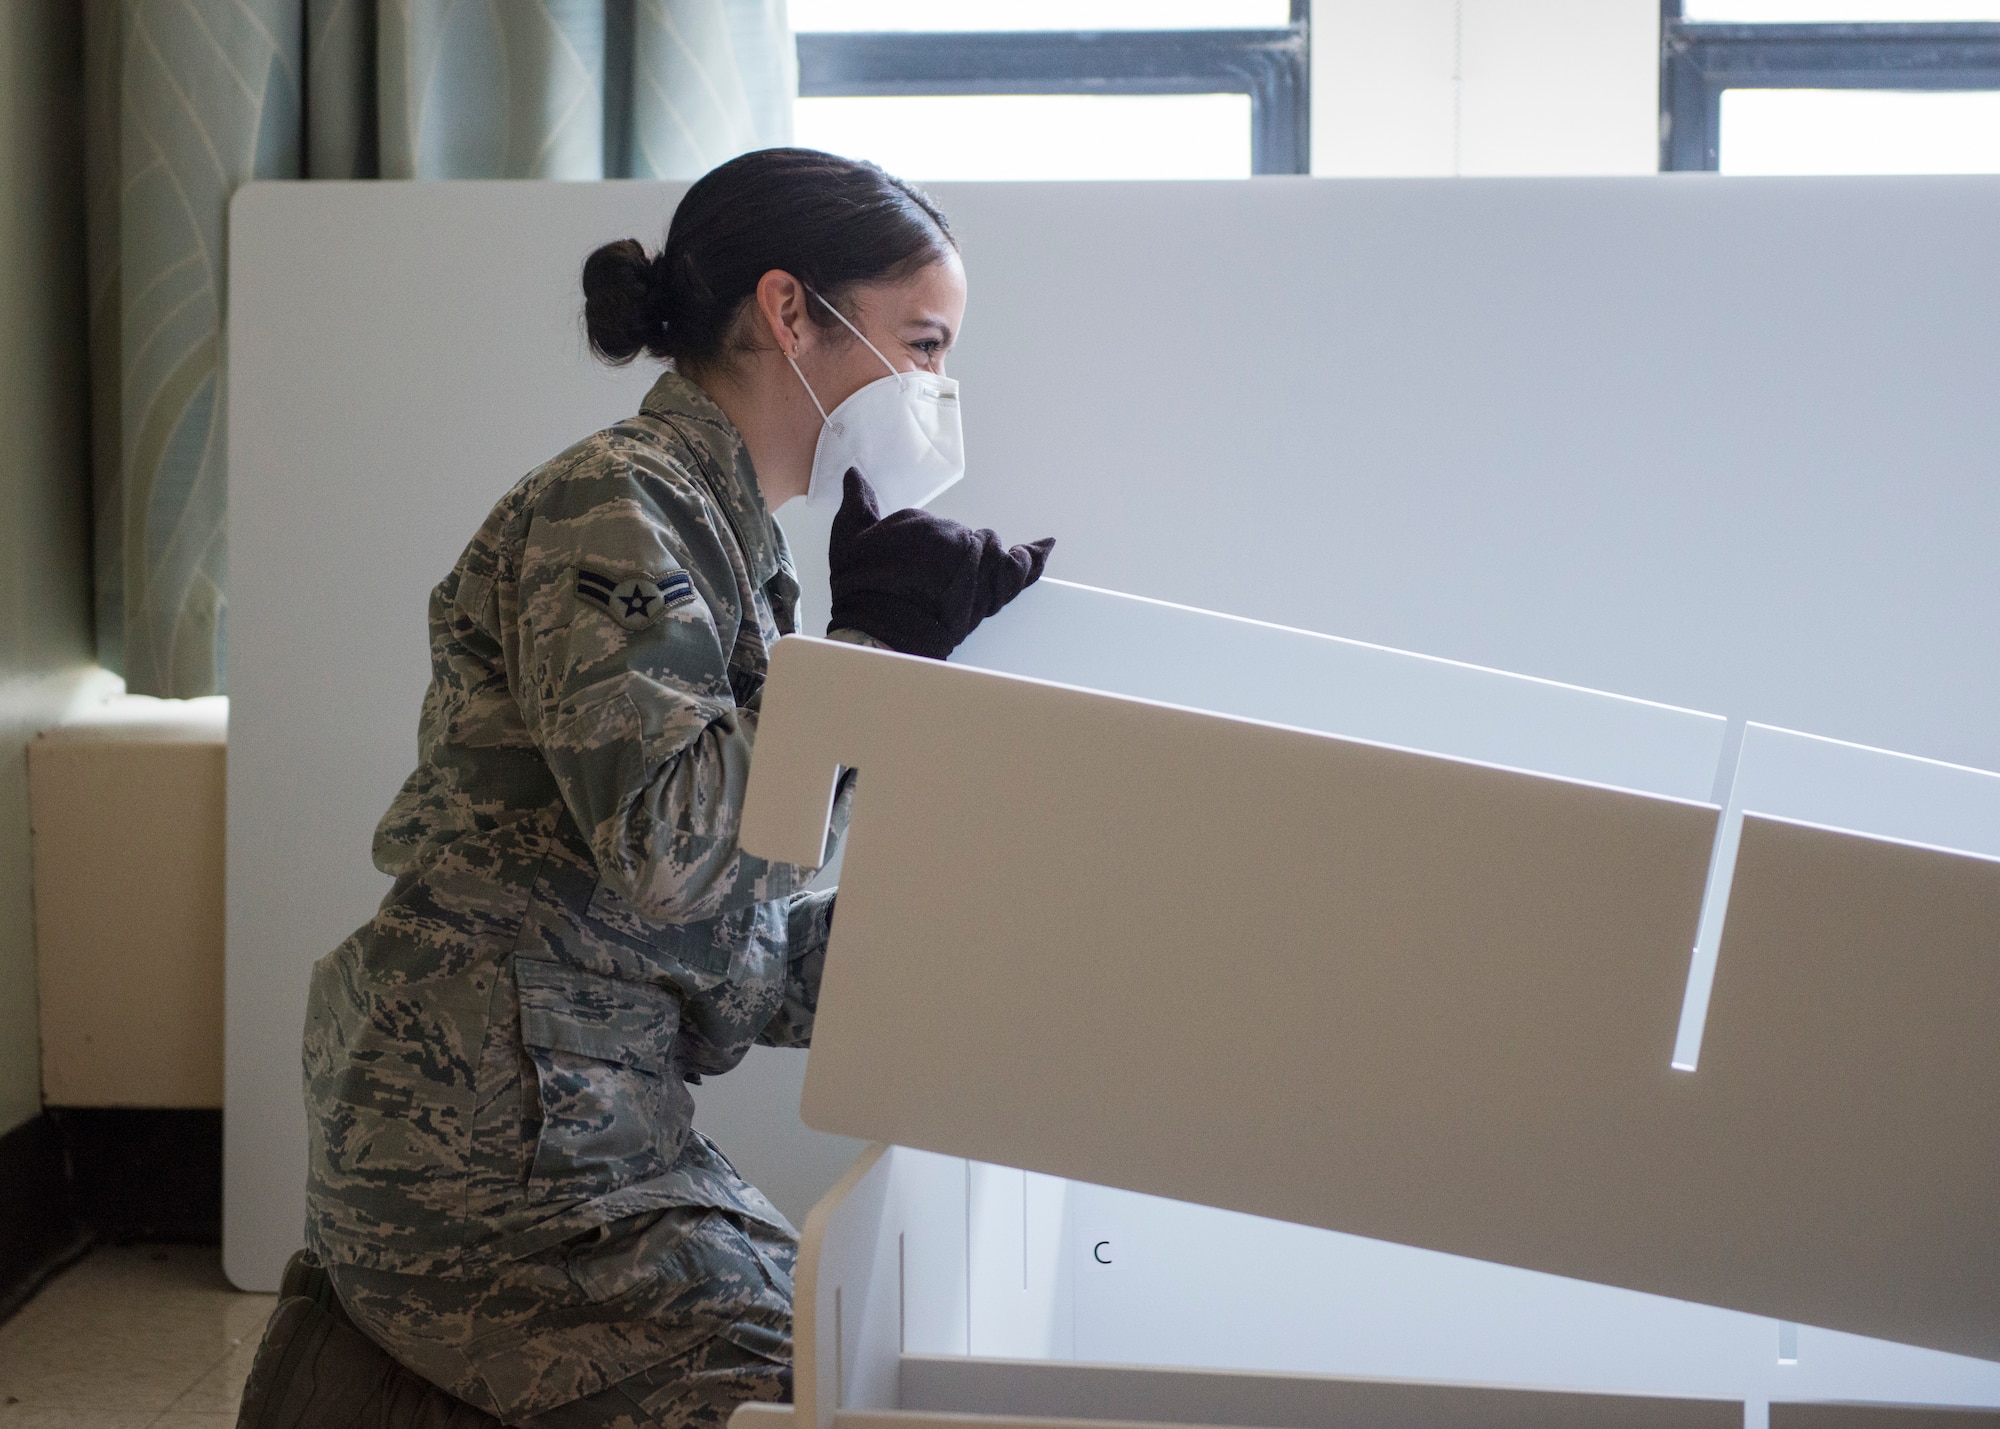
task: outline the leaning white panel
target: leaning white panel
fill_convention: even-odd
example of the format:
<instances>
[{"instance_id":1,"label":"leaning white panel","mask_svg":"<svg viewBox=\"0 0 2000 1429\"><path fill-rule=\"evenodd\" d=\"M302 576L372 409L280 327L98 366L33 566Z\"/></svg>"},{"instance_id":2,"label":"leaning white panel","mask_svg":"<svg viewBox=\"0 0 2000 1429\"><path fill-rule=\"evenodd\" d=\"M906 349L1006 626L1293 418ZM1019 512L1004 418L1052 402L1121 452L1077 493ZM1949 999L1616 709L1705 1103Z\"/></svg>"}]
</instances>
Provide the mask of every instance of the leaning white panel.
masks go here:
<instances>
[{"instance_id":1,"label":"leaning white panel","mask_svg":"<svg viewBox=\"0 0 2000 1429\"><path fill-rule=\"evenodd\" d=\"M1642 1285L1628 1241L1631 1205L1658 1154L1631 1111L1659 1093L1716 819L1713 807L1477 765L818 641L788 639L775 650L743 828L746 849L804 863L817 857L834 765L858 766L861 782L805 1094L809 1125L1613 1283Z\"/></svg>"},{"instance_id":2,"label":"leaning white panel","mask_svg":"<svg viewBox=\"0 0 2000 1429\"><path fill-rule=\"evenodd\" d=\"M1977 1356L2000 1353L1991 1184L2000 1179L2000 1057L1985 1031L1999 1014L2000 862L1749 817L1738 884L1729 944L1748 947L1742 974L1724 957L1714 1063L1685 1078L1664 1063L1717 818L1712 808L823 642L792 639L776 649L744 825L746 848L799 862L817 850L833 767L858 766L861 784L803 1108L811 1125L1587 1280Z\"/></svg>"},{"instance_id":3,"label":"leaning white panel","mask_svg":"<svg viewBox=\"0 0 2000 1429\"><path fill-rule=\"evenodd\" d=\"M1768 1318L1107 1188L1073 1184L1070 1197L1078 1223L1075 1361L1558 1388L1615 1393L1763 1400L1785 1397L1960 1404L2000 1404L2000 1364L1802 1326L1797 1331L1798 1363L1778 1364L1779 1328ZM1098 1241L1108 1238L1106 1267L1085 1258Z\"/></svg>"},{"instance_id":4,"label":"leaning white panel","mask_svg":"<svg viewBox=\"0 0 2000 1429\"><path fill-rule=\"evenodd\" d=\"M961 664L1557 776L1695 800L1710 798L1727 725L1722 717L1302 630L1045 578L1017 599L1003 617L982 624L952 658Z\"/></svg>"},{"instance_id":5,"label":"leaning white panel","mask_svg":"<svg viewBox=\"0 0 2000 1429\"><path fill-rule=\"evenodd\" d=\"M2000 1358L2000 1200L2000 937L2000 861L1750 814L1745 816L1700 1071L1686 1079L1686 1216L1717 1227L1718 1256L1707 1283L1724 1304L1990 1359ZM1798 1313L1794 1307L1837 1307L1837 1315ZM1978 835L1968 816L1959 832Z\"/></svg>"},{"instance_id":6,"label":"leaning white panel","mask_svg":"<svg viewBox=\"0 0 2000 1429\"><path fill-rule=\"evenodd\" d=\"M2000 857L2000 773L1936 761L1754 723L1747 726L1731 804L1744 811L1948 850Z\"/></svg>"},{"instance_id":7,"label":"leaning white panel","mask_svg":"<svg viewBox=\"0 0 2000 1429\"><path fill-rule=\"evenodd\" d=\"M826 1429L836 1411L848 1407L892 1409L899 1403L898 1369L902 1353L968 1353L967 1163L905 1147L876 1145L867 1149L813 1209L802 1231L795 1288L795 1400L799 1429Z\"/></svg>"},{"instance_id":8,"label":"leaning white panel","mask_svg":"<svg viewBox=\"0 0 2000 1429\"><path fill-rule=\"evenodd\" d=\"M1063 1364L911 1355L904 1360L902 1407L909 1423L919 1414L943 1415L967 1410L1019 1420L1083 1420L1247 1426L1364 1426L1370 1429L1441 1429L1445 1426L1476 1426L1480 1429L1742 1429L1744 1405L1732 1399L1626 1395L1391 1378L1233 1372L1120 1364ZM859 1415L841 1421L851 1429Z\"/></svg>"},{"instance_id":9,"label":"leaning white panel","mask_svg":"<svg viewBox=\"0 0 2000 1429\"><path fill-rule=\"evenodd\" d=\"M2000 774L1755 723L1747 725L1726 798L1709 892L1693 957L1674 1054L1675 1067L1692 1072L1699 1061L1745 815L1757 814L1945 850L2000 857Z\"/></svg>"},{"instance_id":10,"label":"leaning white panel","mask_svg":"<svg viewBox=\"0 0 2000 1429\"><path fill-rule=\"evenodd\" d=\"M1068 1235L1070 1182L1005 1166L970 1162L967 1204L967 1343L970 1354L995 1357L1044 1359L1070 1357L1074 1340L1074 1267Z\"/></svg>"}]
</instances>

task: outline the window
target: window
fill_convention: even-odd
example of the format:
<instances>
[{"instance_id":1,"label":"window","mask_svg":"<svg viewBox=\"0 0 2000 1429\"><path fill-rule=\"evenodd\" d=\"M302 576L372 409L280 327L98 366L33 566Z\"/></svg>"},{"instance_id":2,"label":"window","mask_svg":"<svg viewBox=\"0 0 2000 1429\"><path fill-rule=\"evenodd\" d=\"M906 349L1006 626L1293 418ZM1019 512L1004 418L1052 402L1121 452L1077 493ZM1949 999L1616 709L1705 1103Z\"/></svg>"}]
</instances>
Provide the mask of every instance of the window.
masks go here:
<instances>
[{"instance_id":1,"label":"window","mask_svg":"<svg viewBox=\"0 0 2000 1429\"><path fill-rule=\"evenodd\" d=\"M1937 173L2000 172L2000 0L1689 0L1687 12L1664 20L1662 88L1662 168L1749 173Z\"/></svg>"},{"instance_id":2,"label":"window","mask_svg":"<svg viewBox=\"0 0 2000 1429\"><path fill-rule=\"evenodd\" d=\"M1308 0L792 0L791 13L798 36L800 91L795 130L799 143L873 159L913 179L1206 178L1309 171Z\"/></svg>"},{"instance_id":3,"label":"window","mask_svg":"<svg viewBox=\"0 0 2000 1429\"><path fill-rule=\"evenodd\" d=\"M1741 88L1724 91L1721 102L1719 159L1722 172L1740 174L1943 173L2000 172L2000 89L1977 92L1921 92L1870 90Z\"/></svg>"}]
</instances>

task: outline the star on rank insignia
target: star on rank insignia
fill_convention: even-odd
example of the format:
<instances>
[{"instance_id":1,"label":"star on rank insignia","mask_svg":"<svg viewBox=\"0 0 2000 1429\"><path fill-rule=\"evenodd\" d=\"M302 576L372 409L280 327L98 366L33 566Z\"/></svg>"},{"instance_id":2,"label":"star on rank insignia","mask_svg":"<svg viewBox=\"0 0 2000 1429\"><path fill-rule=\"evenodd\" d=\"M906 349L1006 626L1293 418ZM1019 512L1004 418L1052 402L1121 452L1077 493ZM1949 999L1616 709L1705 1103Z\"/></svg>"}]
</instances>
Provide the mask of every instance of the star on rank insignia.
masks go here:
<instances>
[{"instance_id":1,"label":"star on rank insignia","mask_svg":"<svg viewBox=\"0 0 2000 1429\"><path fill-rule=\"evenodd\" d=\"M663 612L695 599L690 575L678 569L658 578L645 576L620 580L588 568L579 568L575 590L577 596L601 607L620 625L630 631L650 626Z\"/></svg>"}]
</instances>

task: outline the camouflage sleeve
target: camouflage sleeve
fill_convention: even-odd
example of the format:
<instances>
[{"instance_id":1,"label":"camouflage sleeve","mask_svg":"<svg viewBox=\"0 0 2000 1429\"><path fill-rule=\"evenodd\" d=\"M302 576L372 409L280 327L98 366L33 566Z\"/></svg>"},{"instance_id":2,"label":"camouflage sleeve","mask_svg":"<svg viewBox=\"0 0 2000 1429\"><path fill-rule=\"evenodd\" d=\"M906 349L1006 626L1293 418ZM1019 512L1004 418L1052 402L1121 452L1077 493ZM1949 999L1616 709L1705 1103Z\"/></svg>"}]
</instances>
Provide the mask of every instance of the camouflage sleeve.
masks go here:
<instances>
[{"instance_id":1,"label":"camouflage sleeve","mask_svg":"<svg viewBox=\"0 0 2000 1429\"><path fill-rule=\"evenodd\" d=\"M782 1004L756 1040L762 1045L802 1048L810 1044L837 890L807 891L793 896L787 910L787 963ZM850 767L840 770L829 822L828 858L835 858L845 839L859 773Z\"/></svg>"},{"instance_id":2,"label":"camouflage sleeve","mask_svg":"<svg viewBox=\"0 0 2000 1429\"><path fill-rule=\"evenodd\" d=\"M788 906L788 957L782 1003L757 1037L758 1044L777 1047L806 1047L810 1044L837 891L827 890L794 894Z\"/></svg>"},{"instance_id":3,"label":"camouflage sleeve","mask_svg":"<svg viewBox=\"0 0 2000 1429\"><path fill-rule=\"evenodd\" d=\"M732 643L742 615L726 517L692 478L644 465L614 447L588 455L578 471L551 485L526 531L518 580L521 641L516 688L529 729L594 855L602 878L644 915L670 924L706 920L747 904L787 897L810 872L748 856L737 844L738 825L756 727L756 712L736 705L723 630Z\"/></svg>"}]
</instances>

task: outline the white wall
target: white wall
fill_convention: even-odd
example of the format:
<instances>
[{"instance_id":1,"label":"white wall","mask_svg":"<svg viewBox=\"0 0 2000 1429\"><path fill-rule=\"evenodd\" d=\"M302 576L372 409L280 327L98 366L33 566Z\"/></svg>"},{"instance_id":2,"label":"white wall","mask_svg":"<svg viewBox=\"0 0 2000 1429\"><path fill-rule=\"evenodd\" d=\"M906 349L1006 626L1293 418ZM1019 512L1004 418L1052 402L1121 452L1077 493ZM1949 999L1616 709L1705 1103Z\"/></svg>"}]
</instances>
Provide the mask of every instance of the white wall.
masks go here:
<instances>
[{"instance_id":1,"label":"white wall","mask_svg":"<svg viewBox=\"0 0 2000 1429\"><path fill-rule=\"evenodd\" d=\"M1658 169L1659 0L1316 0L1313 16L1313 172L1336 176L1617 175L1648 173Z\"/></svg>"}]
</instances>

